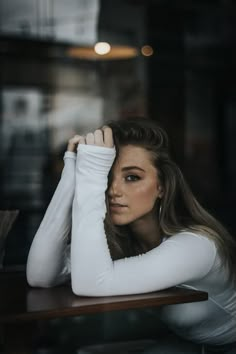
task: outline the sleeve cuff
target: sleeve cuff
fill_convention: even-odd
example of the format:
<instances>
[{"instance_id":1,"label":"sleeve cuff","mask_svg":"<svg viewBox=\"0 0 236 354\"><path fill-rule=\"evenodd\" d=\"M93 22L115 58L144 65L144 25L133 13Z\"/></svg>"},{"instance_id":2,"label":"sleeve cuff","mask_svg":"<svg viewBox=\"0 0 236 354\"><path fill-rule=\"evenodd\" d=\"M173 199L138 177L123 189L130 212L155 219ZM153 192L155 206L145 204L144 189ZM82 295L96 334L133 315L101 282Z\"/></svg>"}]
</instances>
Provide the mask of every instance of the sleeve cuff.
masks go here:
<instances>
[{"instance_id":1,"label":"sleeve cuff","mask_svg":"<svg viewBox=\"0 0 236 354\"><path fill-rule=\"evenodd\" d=\"M64 161L66 158L70 158L76 160L76 153L70 151L66 151L64 155Z\"/></svg>"},{"instance_id":2,"label":"sleeve cuff","mask_svg":"<svg viewBox=\"0 0 236 354\"><path fill-rule=\"evenodd\" d=\"M93 178L95 178L94 173L96 174L96 179L98 175L107 177L107 176L115 158L116 152L114 147L110 148L102 146L81 144L78 147L77 159L80 163L77 163L77 171L88 177L89 174Z\"/></svg>"},{"instance_id":3,"label":"sleeve cuff","mask_svg":"<svg viewBox=\"0 0 236 354\"><path fill-rule=\"evenodd\" d=\"M91 153L99 153L109 155L114 155L115 151L115 147L108 147L95 145L83 144L78 144L77 150L79 153L79 151Z\"/></svg>"}]
</instances>

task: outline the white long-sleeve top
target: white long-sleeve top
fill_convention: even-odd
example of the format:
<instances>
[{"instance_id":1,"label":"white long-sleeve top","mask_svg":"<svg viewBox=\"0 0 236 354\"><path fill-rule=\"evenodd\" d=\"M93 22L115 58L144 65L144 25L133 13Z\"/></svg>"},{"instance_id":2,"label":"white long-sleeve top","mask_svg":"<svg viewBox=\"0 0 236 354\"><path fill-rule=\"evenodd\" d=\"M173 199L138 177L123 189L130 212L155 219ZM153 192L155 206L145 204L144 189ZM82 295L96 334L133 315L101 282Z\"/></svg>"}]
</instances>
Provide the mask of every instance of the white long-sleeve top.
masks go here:
<instances>
[{"instance_id":1,"label":"white long-sleeve top","mask_svg":"<svg viewBox=\"0 0 236 354\"><path fill-rule=\"evenodd\" d=\"M78 146L77 158L75 153L66 152L64 157L65 165L61 179L33 241L30 250L27 263L27 277L29 284L33 286L48 287L62 283L71 278L73 292L78 295L91 296L104 296L142 293L160 290L173 286L181 286L206 291L209 295L209 301L166 306L162 310L162 317L173 330L187 339L202 343L219 345L236 341L236 288L229 283L227 271L223 266L214 242L205 236L189 232L181 232L164 240L159 246L144 254L136 256L113 261L110 255L103 224L106 212L105 193L107 186L107 176L115 157L115 149L82 144ZM71 246L67 243L72 226Z\"/></svg>"}]
</instances>

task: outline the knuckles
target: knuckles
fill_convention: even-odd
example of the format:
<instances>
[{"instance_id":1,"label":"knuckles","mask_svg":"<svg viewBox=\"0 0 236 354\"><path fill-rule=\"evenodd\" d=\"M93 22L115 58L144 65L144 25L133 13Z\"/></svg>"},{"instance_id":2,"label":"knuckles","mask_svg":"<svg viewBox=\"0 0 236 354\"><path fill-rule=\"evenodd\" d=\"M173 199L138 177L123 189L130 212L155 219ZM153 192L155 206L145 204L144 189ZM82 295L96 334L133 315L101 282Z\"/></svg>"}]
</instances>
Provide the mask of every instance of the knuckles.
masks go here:
<instances>
[{"instance_id":1,"label":"knuckles","mask_svg":"<svg viewBox=\"0 0 236 354\"><path fill-rule=\"evenodd\" d=\"M112 130L109 126L104 126L100 129L96 129L94 132L90 132L85 135L86 136L77 135L77 134L72 137L68 140L68 144L72 145L76 145L77 144L82 140L83 140L85 144L90 144L95 145L108 147L112 147L113 145L113 135Z\"/></svg>"},{"instance_id":2,"label":"knuckles","mask_svg":"<svg viewBox=\"0 0 236 354\"><path fill-rule=\"evenodd\" d=\"M76 143L78 141L80 141L78 140L82 137L79 135L75 135L71 138L70 138L68 142L71 143Z\"/></svg>"}]
</instances>

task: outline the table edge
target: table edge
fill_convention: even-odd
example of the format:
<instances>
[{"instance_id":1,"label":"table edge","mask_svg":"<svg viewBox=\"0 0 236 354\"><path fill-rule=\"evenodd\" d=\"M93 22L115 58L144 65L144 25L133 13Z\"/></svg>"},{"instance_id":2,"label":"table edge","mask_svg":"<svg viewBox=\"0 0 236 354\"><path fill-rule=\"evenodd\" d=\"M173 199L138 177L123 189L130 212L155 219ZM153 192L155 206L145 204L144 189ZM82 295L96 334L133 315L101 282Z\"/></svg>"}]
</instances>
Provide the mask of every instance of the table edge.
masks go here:
<instances>
[{"instance_id":1,"label":"table edge","mask_svg":"<svg viewBox=\"0 0 236 354\"><path fill-rule=\"evenodd\" d=\"M208 299L208 292L188 289L194 291L185 296L184 303L181 295L176 295L175 298L171 304L164 298L158 298L158 302L156 298L149 298L144 302L140 304L140 300L137 299L133 300L129 300L129 299L121 301L101 303L99 304L89 304L82 307L75 307L65 308L60 309L60 314L58 317L58 309L54 309L42 311L34 311L26 313L21 313L13 315L6 315L0 316L0 324L9 323L26 322L33 321L48 320L58 318L70 317L74 317L87 314L92 314L104 312L123 310L128 310L155 307L159 307L165 305L179 304L204 301ZM109 298L113 297L106 297Z\"/></svg>"}]
</instances>

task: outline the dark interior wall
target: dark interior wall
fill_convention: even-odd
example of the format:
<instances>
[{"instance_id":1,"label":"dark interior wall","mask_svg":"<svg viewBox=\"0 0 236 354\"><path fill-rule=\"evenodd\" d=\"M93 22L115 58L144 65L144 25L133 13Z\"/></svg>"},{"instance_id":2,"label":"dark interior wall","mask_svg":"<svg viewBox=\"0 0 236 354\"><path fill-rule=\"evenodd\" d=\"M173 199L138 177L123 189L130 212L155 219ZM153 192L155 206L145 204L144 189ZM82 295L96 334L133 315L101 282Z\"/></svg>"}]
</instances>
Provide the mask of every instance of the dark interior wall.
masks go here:
<instances>
[{"instance_id":1,"label":"dark interior wall","mask_svg":"<svg viewBox=\"0 0 236 354\"><path fill-rule=\"evenodd\" d=\"M195 1L176 3L150 1L148 8L148 38L155 49L155 55L151 58L148 70L149 74L149 111L152 118L158 120L165 127L169 134L174 156L182 168L195 194L207 209L211 211L234 233L236 232L235 218L233 213L236 197L234 182L235 178L235 141L233 137L236 133L234 119L235 112L236 74L235 58L236 48L236 8L233 2L208 1L200 2Z\"/></svg>"},{"instance_id":2,"label":"dark interior wall","mask_svg":"<svg viewBox=\"0 0 236 354\"><path fill-rule=\"evenodd\" d=\"M149 91L148 90L149 113L150 117L158 121L167 131L170 137L172 148L172 152L179 164L183 164L184 158L185 115L185 68L184 64L185 60L184 33L185 15L181 8L177 8L169 6L160 6L158 3L149 5L147 10L148 28L148 41L154 48L154 54L150 59L148 67Z\"/></svg>"}]
</instances>

